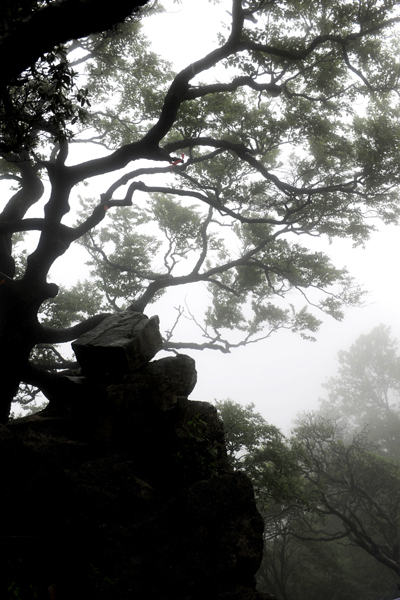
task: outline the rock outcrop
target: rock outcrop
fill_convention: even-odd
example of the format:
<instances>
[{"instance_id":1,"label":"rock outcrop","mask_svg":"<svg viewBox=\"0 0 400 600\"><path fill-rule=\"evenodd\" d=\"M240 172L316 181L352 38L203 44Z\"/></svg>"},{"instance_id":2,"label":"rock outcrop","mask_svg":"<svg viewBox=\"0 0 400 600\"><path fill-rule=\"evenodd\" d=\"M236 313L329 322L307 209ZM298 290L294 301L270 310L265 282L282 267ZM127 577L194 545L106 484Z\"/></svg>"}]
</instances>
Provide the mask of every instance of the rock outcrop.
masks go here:
<instances>
[{"instance_id":1,"label":"rock outcrop","mask_svg":"<svg viewBox=\"0 0 400 600\"><path fill-rule=\"evenodd\" d=\"M95 328L84 334L71 345L84 374L96 377L105 374L123 375L129 372L133 372L143 366L151 360L162 347L162 339L159 329L159 318L155 316L149 319L141 313L129 311L125 311L106 318Z\"/></svg>"},{"instance_id":2,"label":"rock outcrop","mask_svg":"<svg viewBox=\"0 0 400 600\"><path fill-rule=\"evenodd\" d=\"M196 382L195 362L184 354L148 362L158 343L153 320L142 316L137 321L139 333L118 343L114 337L110 347L104 334L110 330L93 331L91 341L80 339L73 345L83 366L82 374L66 374L63 402L52 402L44 411L0 426L0 443L2 494L2 514L0 538L0 597L48 600L201 600L260 600L268 596L256 592L254 576L261 562L263 522L256 508L251 481L242 473L233 471L228 464L222 426L213 405L187 399ZM109 358L117 347L117 361ZM121 353L127 357L121 370ZM125 315L125 326L131 315Z\"/></svg>"}]
</instances>

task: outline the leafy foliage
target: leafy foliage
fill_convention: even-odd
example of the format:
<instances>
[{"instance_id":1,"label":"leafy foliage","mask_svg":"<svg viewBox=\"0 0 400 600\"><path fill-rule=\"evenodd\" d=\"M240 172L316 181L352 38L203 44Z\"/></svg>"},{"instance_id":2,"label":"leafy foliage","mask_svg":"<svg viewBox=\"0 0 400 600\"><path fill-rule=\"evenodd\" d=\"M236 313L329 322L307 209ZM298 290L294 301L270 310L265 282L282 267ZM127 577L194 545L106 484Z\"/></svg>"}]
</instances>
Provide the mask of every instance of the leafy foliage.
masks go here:
<instances>
[{"instance_id":1,"label":"leafy foliage","mask_svg":"<svg viewBox=\"0 0 400 600\"><path fill-rule=\"evenodd\" d=\"M297 465L297 455L288 445L283 435L278 428L266 422L261 414L254 412L254 404L250 404L245 407L228 399L224 401L215 401L215 405L224 423L225 439L230 463L236 468L244 471L252 480L260 508L268 505L272 500L276 502L292 499L301 500L302 494L301 490L302 486Z\"/></svg>"},{"instance_id":2,"label":"leafy foliage","mask_svg":"<svg viewBox=\"0 0 400 600\"><path fill-rule=\"evenodd\" d=\"M89 39L74 42L69 50L85 52L85 72L88 83L88 90L93 108L88 123L94 128L98 136L95 141L109 148L117 148L122 145L135 141L144 135L150 123L155 121L161 109L168 82L172 76L170 64L149 50L150 43L141 32L140 23L130 20L107 32L93 36ZM83 59L77 59L78 63ZM108 102L112 97L112 103Z\"/></svg>"},{"instance_id":3,"label":"leafy foliage","mask_svg":"<svg viewBox=\"0 0 400 600\"><path fill-rule=\"evenodd\" d=\"M44 56L41 60L24 73L10 86L1 89L0 100L0 149L2 153L15 154L14 160L18 160L18 154L25 150L32 150L49 138L57 142L61 140L70 139L72 135L70 127L79 121L84 124L87 116L87 109L90 105L87 89L77 87L74 80L78 74L69 66L65 47L60 46Z\"/></svg>"}]
</instances>

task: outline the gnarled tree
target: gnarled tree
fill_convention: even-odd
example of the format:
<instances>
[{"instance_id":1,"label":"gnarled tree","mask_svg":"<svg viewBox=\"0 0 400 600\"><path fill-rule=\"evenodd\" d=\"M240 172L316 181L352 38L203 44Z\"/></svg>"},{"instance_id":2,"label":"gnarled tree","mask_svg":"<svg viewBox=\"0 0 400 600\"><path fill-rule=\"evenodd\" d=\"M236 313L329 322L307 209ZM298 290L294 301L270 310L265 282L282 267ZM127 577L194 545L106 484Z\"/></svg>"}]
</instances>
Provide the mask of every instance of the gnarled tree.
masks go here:
<instances>
[{"instance_id":1,"label":"gnarled tree","mask_svg":"<svg viewBox=\"0 0 400 600\"><path fill-rule=\"evenodd\" d=\"M345 271L335 268L326 256L291 241L306 236L350 237L357 243L364 241L373 228L366 218L375 215L392 222L398 218L398 78L395 27L399 20L397 2L320 2L232 0L227 31L214 50L174 75L146 46L132 18L111 33L108 29L144 2L114 2L103 16L89 1L20 3L29 14L23 20L8 6L10 26L3 31L0 48L6 55L0 110L2 114L0 147L2 177L17 185L0 214L0 343L3 350L1 420L6 421L20 382L37 385L50 399L58 391L59 377L54 369L39 368L30 356L35 348L71 341L105 317L91 309L83 320L71 315L69 326L56 327L43 316L51 309L43 303L57 298L58 286L48 281L51 266L75 242L83 239L96 264L95 278L113 310L129 307L141 311L167 288L201 282L211 285L212 301L203 326L208 345L229 351L225 331L238 327L245 343L285 326L308 335L316 330L319 319L305 309L286 308L281 301L289 291L298 290L308 303L340 319L344 305L358 301L358 294ZM77 209L76 186L106 175L103 190L74 226L66 214ZM16 271L11 237L20 232L39 232L38 244ZM87 141L104 147L103 155L78 163L68 159L72 144ZM10 48L36 27L36 37L21 63ZM108 226L109 240L100 223L122 207L133 207L125 214L113 240L113 225ZM156 257L157 243L145 230L151 220L158 224L161 260ZM63 17L72 6L82 13L81 25ZM44 216L27 216L28 208L44 203ZM128 253L118 242L126 234L128 243L137 240ZM76 86L76 68L86 79L81 87ZM353 112L358 99L364 101L362 114ZM166 335L166 347L175 343Z\"/></svg>"}]
</instances>

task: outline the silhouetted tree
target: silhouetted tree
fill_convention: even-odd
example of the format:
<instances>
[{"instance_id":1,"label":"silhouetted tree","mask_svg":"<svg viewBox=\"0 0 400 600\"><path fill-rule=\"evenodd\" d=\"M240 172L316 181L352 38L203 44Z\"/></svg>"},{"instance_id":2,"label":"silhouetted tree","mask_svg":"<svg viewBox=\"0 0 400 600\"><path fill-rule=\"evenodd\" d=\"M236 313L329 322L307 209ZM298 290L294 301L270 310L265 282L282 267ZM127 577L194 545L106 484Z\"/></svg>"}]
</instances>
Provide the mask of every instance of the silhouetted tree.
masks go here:
<instances>
[{"instance_id":1,"label":"silhouetted tree","mask_svg":"<svg viewBox=\"0 0 400 600\"><path fill-rule=\"evenodd\" d=\"M142 311L164 291L174 286L203 282L210 285L212 300L203 325L205 344L175 342L166 334L166 347L218 348L226 353L234 344L224 335L232 329L242 331L241 344L265 337L282 326L311 336L320 324L314 313L282 305L282 297L296 289L310 304L339 319L345 305L358 302L359 294L345 271L335 268L323 253L311 251L297 243L300 235L345 236L363 242L373 228L364 216L374 214L391 223L398 217L398 64L396 60L396 2L317 2L232 0L230 25L214 50L175 75L148 50L133 18L111 34L110 29L145 2L118 0L100 11L94 2L60 1L22 3L24 18L15 14L12 2L5 4L6 23L0 43L3 59L0 136L1 176L15 186L0 215L0 343L2 348L0 421L5 422L20 382L37 387L49 398L56 397L62 384L58 371L65 366L57 359L45 367L35 361L35 353L74 339L104 319L104 310L127 308ZM44 317L58 302L59 287L48 278L55 261L77 240L83 240L95 263L93 279L102 296L86 303L86 315L72 314L59 326ZM76 225L67 220L68 212L77 210L76 186L107 174L102 193L91 201ZM72 141L102 145L104 154L75 163L68 159ZM25 262L16 260L13 234L36 232L38 239ZM206 80L206 74L216 66L228 67L217 73L217 81ZM355 102L365 98L365 114L354 114ZM114 221L109 215L123 207L133 207ZM27 213L44 199L43 213ZM82 88L76 85L75 68L84 76ZM158 227L155 241L150 223L155 221ZM124 243L136 237L129 253ZM106 217L110 226L98 227Z\"/></svg>"}]
</instances>

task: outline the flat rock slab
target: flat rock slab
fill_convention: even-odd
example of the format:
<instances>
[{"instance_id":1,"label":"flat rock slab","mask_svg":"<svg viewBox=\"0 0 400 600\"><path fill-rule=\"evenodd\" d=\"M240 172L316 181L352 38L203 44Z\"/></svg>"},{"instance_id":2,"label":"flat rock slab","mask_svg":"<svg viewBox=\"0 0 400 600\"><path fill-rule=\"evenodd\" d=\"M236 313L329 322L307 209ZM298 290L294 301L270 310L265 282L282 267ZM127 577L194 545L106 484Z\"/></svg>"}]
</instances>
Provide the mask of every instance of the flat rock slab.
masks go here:
<instances>
[{"instance_id":1,"label":"flat rock slab","mask_svg":"<svg viewBox=\"0 0 400 600\"><path fill-rule=\"evenodd\" d=\"M159 319L156 315L150 318L138 312L125 311L106 318L97 327L79 337L72 345L75 354L84 374L89 376L93 375L97 377L108 374L122 376L127 373L136 371L149 362L162 347L162 339L159 329Z\"/></svg>"}]
</instances>

